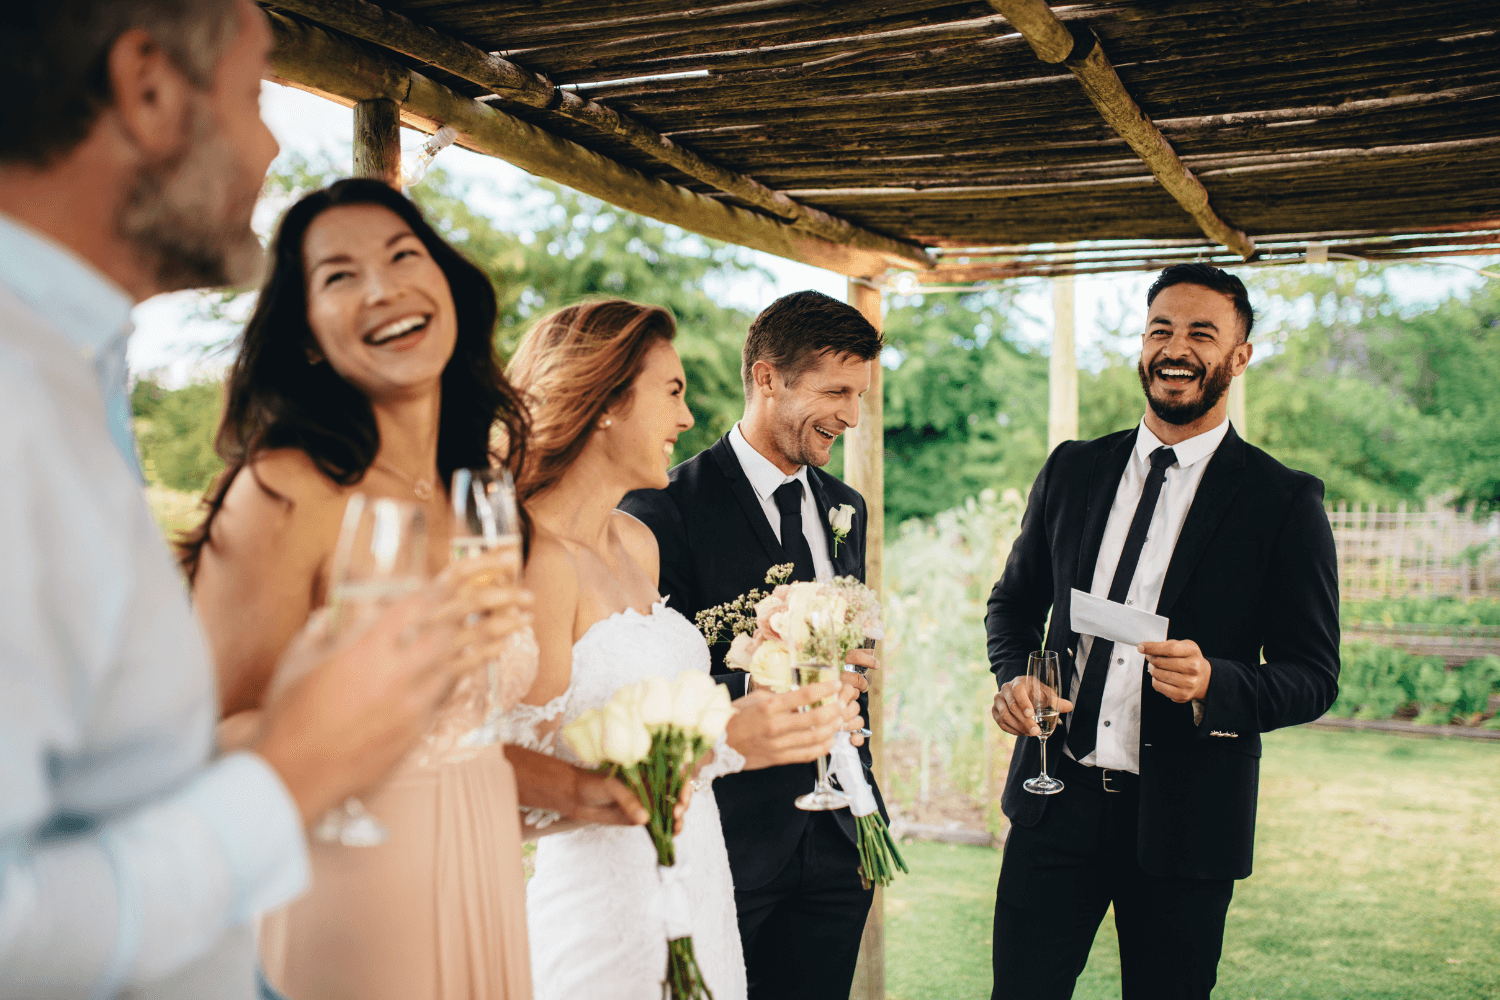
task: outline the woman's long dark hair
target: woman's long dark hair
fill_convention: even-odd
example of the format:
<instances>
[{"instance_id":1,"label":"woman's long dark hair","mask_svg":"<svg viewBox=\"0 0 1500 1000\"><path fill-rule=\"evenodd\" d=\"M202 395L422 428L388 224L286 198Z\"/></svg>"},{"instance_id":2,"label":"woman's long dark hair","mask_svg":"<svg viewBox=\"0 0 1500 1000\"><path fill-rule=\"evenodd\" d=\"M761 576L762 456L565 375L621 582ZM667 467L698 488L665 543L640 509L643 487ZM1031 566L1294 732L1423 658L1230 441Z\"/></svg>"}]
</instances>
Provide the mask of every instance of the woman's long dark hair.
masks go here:
<instances>
[{"instance_id":1,"label":"woman's long dark hair","mask_svg":"<svg viewBox=\"0 0 1500 1000\"><path fill-rule=\"evenodd\" d=\"M324 362L311 362L318 345L308 322L303 240L313 220L332 208L369 204L388 208L409 226L447 277L456 309L457 335L453 354L442 373L437 463L444 484L456 469L498 464L517 472L522 467L530 423L524 403L504 375L493 343L498 304L486 274L441 238L411 201L379 180L345 179L302 197L284 216L270 246L271 267L227 378L225 406L214 448L227 465L205 497L206 516L200 525L177 540L179 562L191 582L230 484L266 450L294 447L308 455L323 474L344 487L360 482L377 455L381 441L370 400Z\"/></svg>"}]
</instances>

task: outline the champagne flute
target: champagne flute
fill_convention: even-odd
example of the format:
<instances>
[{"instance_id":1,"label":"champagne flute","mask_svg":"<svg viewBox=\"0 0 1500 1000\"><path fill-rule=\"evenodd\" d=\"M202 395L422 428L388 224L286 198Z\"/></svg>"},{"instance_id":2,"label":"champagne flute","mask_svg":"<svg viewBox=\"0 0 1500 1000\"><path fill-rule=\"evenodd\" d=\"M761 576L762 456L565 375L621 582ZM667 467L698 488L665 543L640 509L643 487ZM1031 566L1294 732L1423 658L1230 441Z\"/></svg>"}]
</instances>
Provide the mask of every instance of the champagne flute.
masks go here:
<instances>
[{"instance_id":1,"label":"champagne flute","mask_svg":"<svg viewBox=\"0 0 1500 1000\"><path fill-rule=\"evenodd\" d=\"M386 498L372 498L358 492L349 498L333 559L329 622L330 632L336 635L369 625L391 603L421 588L427 579L428 526L422 505ZM388 840L390 830L352 796L341 805L327 812L312 832L319 841L353 847L376 846Z\"/></svg>"},{"instance_id":2,"label":"champagne flute","mask_svg":"<svg viewBox=\"0 0 1500 1000\"><path fill-rule=\"evenodd\" d=\"M826 754L817 759L817 779L813 790L795 799L793 804L806 811L828 811L845 808L850 805L850 799L829 782L829 758ZM825 681L837 680L841 672L839 668L816 662L805 662L792 666L793 689ZM816 705L804 706L800 711L806 711L821 706L822 701Z\"/></svg>"},{"instance_id":3,"label":"champagne flute","mask_svg":"<svg viewBox=\"0 0 1500 1000\"><path fill-rule=\"evenodd\" d=\"M451 499L454 517L451 545L452 558L455 562L492 552L510 550L519 554L521 546L520 520L512 476L508 470L487 467L455 470L452 480ZM492 660L488 665L489 704L483 725L460 738L459 747L486 746L498 741L496 726L499 701L500 663ZM511 584L513 580L486 580L477 582Z\"/></svg>"},{"instance_id":4,"label":"champagne flute","mask_svg":"<svg viewBox=\"0 0 1500 1000\"><path fill-rule=\"evenodd\" d=\"M808 614L809 635L805 649L789 651L789 655L803 661L792 665L792 685L794 689L824 681L838 681L843 668L818 661L819 651L827 646L829 622L826 613L815 611ZM793 804L806 811L828 811L849 807L849 797L833 786L829 780L829 759L827 755L817 758L817 779L813 790L795 799ZM822 705L804 706L800 711L807 711Z\"/></svg>"},{"instance_id":5,"label":"champagne flute","mask_svg":"<svg viewBox=\"0 0 1500 1000\"><path fill-rule=\"evenodd\" d=\"M1033 706L1032 716L1040 731L1041 768L1039 775L1024 782L1022 787L1029 792L1042 795L1057 794L1065 787L1061 781L1046 774L1046 741L1055 729L1059 718L1058 705L1059 697L1059 659L1057 653L1050 651L1038 651L1029 655L1025 688Z\"/></svg>"}]
</instances>

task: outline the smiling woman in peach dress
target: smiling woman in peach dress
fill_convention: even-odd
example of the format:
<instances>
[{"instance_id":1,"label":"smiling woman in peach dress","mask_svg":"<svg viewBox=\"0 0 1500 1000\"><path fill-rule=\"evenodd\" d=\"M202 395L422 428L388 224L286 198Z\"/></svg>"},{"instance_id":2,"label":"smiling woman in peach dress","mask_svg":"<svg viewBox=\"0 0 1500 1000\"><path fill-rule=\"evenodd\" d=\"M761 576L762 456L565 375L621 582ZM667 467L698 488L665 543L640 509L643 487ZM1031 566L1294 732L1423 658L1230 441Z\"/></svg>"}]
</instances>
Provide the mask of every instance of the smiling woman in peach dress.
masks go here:
<instances>
[{"instance_id":1,"label":"smiling woman in peach dress","mask_svg":"<svg viewBox=\"0 0 1500 1000\"><path fill-rule=\"evenodd\" d=\"M216 445L229 466L209 497L207 518L181 545L182 559L218 662L226 732L251 727L282 649L329 596L329 566L345 503L353 491L425 504L430 525L444 533L450 521L446 486L456 468L517 464L528 431L524 408L502 373L492 344L497 302L487 277L442 240L407 199L375 180L347 180L308 195L289 210L272 244L273 268L246 329L227 383L226 409ZM480 671L459 684L424 742L383 786L362 796L366 807L390 828L390 839L376 848L313 843L311 893L261 923L261 954L267 977L292 1000L529 1000L531 993L515 776L500 744L459 751L457 739L520 698L536 673L534 642L527 628L512 634L496 696ZM496 426L517 448L491 454ZM434 572L447 560L447 544L433 544Z\"/></svg>"}]
</instances>

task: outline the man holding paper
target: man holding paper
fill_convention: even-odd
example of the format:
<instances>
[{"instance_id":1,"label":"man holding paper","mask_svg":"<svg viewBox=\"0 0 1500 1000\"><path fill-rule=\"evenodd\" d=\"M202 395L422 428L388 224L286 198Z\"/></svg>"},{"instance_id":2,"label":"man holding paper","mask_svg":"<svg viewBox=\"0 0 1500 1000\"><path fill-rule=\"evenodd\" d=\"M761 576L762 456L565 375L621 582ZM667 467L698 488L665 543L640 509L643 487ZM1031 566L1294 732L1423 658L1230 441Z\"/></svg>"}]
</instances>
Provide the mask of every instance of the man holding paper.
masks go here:
<instances>
[{"instance_id":1,"label":"man holding paper","mask_svg":"<svg viewBox=\"0 0 1500 1000\"><path fill-rule=\"evenodd\" d=\"M987 607L988 655L1000 686L993 717L1017 742L1001 807L1012 822L999 881L993 938L994 998L1069 998L1104 914L1114 904L1125 999L1208 998L1214 984L1233 881L1250 875L1262 732L1319 718L1337 695L1339 637L1336 556L1319 479L1286 468L1240 438L1227 419L1227 389L1250 361L1253 313L1240 280L1206 264L1168 267L1151 287L1139 371L1149 408L1137 429L1056 447L1034 484L1020 533ZM1065 785L1057 795L1032 795L1020 786L1039 771L1039 735L1025 681L1028 654L1045 647L1061 659L1066 725L1051 742L1048 767Z\"/></svg>"}]
</instances>

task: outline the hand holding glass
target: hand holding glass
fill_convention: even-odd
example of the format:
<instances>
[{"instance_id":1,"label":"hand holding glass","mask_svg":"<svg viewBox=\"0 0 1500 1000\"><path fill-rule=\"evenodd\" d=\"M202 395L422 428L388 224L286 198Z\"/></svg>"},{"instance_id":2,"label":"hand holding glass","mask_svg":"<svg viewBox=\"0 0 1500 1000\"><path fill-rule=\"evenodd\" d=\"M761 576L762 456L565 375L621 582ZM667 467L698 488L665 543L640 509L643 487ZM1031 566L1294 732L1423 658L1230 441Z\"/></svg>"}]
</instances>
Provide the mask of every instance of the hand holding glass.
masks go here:
<instances>
[{"instance_id":1,"label":"hand holding glass","mask_svg":"<svg viewBox=\"0 0 1500 1000\"><path fill-rule=\"evenodd\" d=\"M371 498L357 492L348 501L331 569L332 591L329 603L329 631L335 635L369 625L388 605L421 588L427 577L428 524L421 505L387 498ZM377 846L389 838L389 830L363 807L358 798L350 797L341 807L328 811L313 832L315 839L347 846Z\"/></svg>"},{"instance_id":2,"label":"hand holding glass","mask_svg":"<svg viewBox=\"0 0 1500 1000\"><path fill-rule=\"evenodd\" d=\"M454 518L451 547L454 562L508 549L517 554L517 566L521 545L520 521L512 476L507 470L492 468L457 469L453 474L451 496ZM496 722L498 713L500 678L498 660L488 663L489 709L483 726L465 735L460 742L460 746L483 746L497 742ZM483 584L511 585L517 582L514 578L502 580L486 579L475 581Z\"/></svg>"},{"instance_id":3,"label":"hand holding glass","mask_svg":"<svg viewBox=\"0 0 1500 1000\"><path fill-rule=\"evenodd\" d=\"M1054 651L1039 651L1030 654L1024 691L1031 704L1031 715L1040 731L1041 768L1039 775L1024 782L1022 787L1029 792L1042 795L1056 794L1064 789L1064 783L1046 773L1046 742L1056 727L1059 717L1059 657Z\"/></svg>"}]
</instances>

